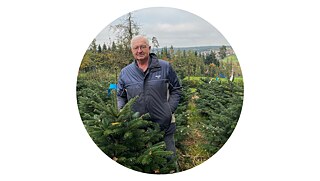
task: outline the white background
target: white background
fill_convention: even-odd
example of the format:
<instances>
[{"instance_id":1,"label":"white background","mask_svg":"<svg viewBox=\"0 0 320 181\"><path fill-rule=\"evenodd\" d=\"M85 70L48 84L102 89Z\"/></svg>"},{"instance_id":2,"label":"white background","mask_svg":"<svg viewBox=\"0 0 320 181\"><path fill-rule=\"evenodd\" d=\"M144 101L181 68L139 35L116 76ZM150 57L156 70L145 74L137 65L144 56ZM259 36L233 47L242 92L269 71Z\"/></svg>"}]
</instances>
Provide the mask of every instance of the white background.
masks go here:
<instances>
[{"instance_id":1,"label":"white background","mask_svg":"<svg viewBox=\"0 0 320 181\"><path fill-rule=\"evenodd\" d=\"M319 64L319 7L316 1L307 0L301 1L281 1L277 0L261 1L246 0L238 1L225 0L221 1L174 1L168 0L146 1L140 0L128 1L118 0L113 2L109 1L59 1L13 0L0 2L0 59L1 63L0 78L1 82L0 97L1 112L0 139L0 180L97 180L122 179L145 180L184 179L237 180L319 180L320 156L319 140L320 136L319 129ZM225 37L234 49L242 67L245 84L245 98L242 113L237 127L230 139L218 153L201 165L187 171L170 175L149 175L133 171L113 162L98 149L89 137L81 122L76 103L76 89L77 72L84 53L91 41L105 26L126 13L143 8L160 6L179 8L198 15L216 27Z\"/></svg>"}]
</instances>

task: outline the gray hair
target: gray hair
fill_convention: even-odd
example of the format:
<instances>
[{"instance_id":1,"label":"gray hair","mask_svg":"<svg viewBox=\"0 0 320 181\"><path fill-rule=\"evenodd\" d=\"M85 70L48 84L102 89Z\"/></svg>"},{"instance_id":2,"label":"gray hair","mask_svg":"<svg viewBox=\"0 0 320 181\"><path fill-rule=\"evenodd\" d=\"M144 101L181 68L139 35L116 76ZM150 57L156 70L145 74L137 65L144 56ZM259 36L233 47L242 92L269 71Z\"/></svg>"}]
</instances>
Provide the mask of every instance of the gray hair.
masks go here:
<instances>
[{"instance_id":1,"label":"gray hair","mask_svg":"<svg viewBox=\"0 0 320 181\"><path fill-rule=\"evenodd\" d=\"M137 35L135 36L131 39L130 47L131 46L132 47L133 46L133 42L136 40L141 39L143 39L148 46L149 46L149 41L147 37L143 35Z\"/></svg>"}]
</instances>

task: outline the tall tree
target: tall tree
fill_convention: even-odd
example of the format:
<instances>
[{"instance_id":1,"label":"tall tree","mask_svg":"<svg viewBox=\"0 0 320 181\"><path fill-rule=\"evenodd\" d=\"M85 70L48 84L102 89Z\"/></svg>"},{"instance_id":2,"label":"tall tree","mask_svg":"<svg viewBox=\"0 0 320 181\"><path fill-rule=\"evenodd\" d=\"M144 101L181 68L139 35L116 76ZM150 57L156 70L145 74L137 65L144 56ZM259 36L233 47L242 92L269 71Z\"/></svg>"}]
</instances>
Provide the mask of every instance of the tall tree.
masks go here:
<instances>
[{"instance_id":1,"label":"tall tree","mask_svg":"<svg viewBox=\"0 0 320 181\"><path fill-rule=\"evenodd\" d=\"M125 17L119 24L112 26L111 27L116 34L119 45L120 43L126 49L128 49L130 46L130 42L133 36L138 35L139 33L140 28L138 24L134 21L134 16L133 18L132 13L128 13Z\"/></svg>"},{"instance_id":2,"label":"tall tree","mask_svg":"<svg viewBox=\"0 0 320 181\"><path fill-rule=\"evenodd\" d=\"M226 57L226 50L227 52L226 47L225 45L221 46L219 49L219 53L220 59L222 59Z\"/></svg>"},{"instance_id":3,"label":"tall tree","mask_svg":"<svg viewBox=\"0 0 320 181\"><path fill-rule=\"evenodd\" d=\"M173 58L174 54L174 50L173 45L171 45L169 51L169 53L168 58L171 59Z\"/></svg>"},{"instance_id":4,"label":"tall tree","mask_svg":"<svg viewBox=\"0 0 320 181\"><path fill-rule=\"evenodd\" d=\"M112 43L111 49L112 51L116 51L117 47L116 49L116 45L114 41Z\"/></svg>"},{"instance_id":5,"label":"tall tree","mask_svg":"<svg viewBox=\"0 0 320 181\"><path fill-rule=\"evenodd\" d=\"M133 18L132 13L128 13L120 23L111 27L116 35L117 39L117 41L116 39L117 44L112 44L113 61L115 62L115 66L114 68L116 72L120 70L125 66L131 62L133 58L132 54L130 50L130 42L133 36L138 35L139 33L139 26L134 20L134 16Z\"/></svg>"},{"instance_id":6,"label":"tall tree","mask_svg":"<svg viewBox=\"0 0 320 181\"><path fill-rule=\"evenodd\" d=\"M98 48L98 53L101 53L102 51L101 45L99 43Z\"/></svg>"},{"instance_id":7,"label":"tall tree","mask_svg":"<svg viewBox=\"0 0 320 181\"><path fill-rule=\"evenodd\" d=\"M90 50L95 53L97 50L97 48L96 39L93 39L89 47L89 51Z\"/></svg>"},{"instance_id":8,"label":"tall tree","mask_svg":"<svg viewBox=\"0 0 320 181\"><path fill-rule=\"evenodd\" d=\"M217 66L219 66L219 62L216 57L215 53L212 51L209 52L211 53L207 56L206 57L204 61L205 64L208 65L213 63Z\"/></svg>"},{"instance_id":9,"label":"tall tree","mask_svg":"<svg viewBox=\"0 0 320 181\"><path fill-rule=\"evenodd\" d=\"M157 48L157 53L158 51L158 47L160 46L158 41L156 37L152 37L153 51L155 54L154 48Z\"/></svg>"},{"instance_id":10,"label":"tall tree","mask_svg":"<svg viewBox=\"0 0 320 181\"><path fill-rule=\"evenodd\" d=\"M105 43L104 42L102 49L104 51L108 50L107 49L107 47Z\"/></svg>"},{"instance_id":11,"label":"tall tree","mask_svg":"<svg viewBox=\"0 0 320 181\"><path fill-rule=\"evenodd\" d=\"M168 58L168 50L166 46L162 48L161 53L161 58L165 60L169 59Z\"/></svg>"}]
</instances>

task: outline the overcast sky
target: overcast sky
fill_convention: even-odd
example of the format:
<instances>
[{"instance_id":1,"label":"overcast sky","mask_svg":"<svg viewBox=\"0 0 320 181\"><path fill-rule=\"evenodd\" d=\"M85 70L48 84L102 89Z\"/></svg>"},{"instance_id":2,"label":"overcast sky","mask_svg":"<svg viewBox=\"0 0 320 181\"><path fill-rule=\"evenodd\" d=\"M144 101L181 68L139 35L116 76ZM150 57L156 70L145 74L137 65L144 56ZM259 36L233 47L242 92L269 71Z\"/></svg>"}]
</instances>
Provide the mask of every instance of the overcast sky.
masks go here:
<instances>
[{"instance_id":1,"label":"overcast sky","mask_svg":"<svg viewBox=\"0 0 320 181\"><path fill-rule=\"evenodd\" d=\"M221 45L229 45L229 44L222 34L212 25L200 17L189 12L177 9L171 8L147 8L131 12L133 17L134 17L134 21L140 26L140 34L144 34L151 40L152 37L156 37L161 47L167 46L168 47L172 45L175 47L204 46ZM97 36L96 39L98 44L102 44L105 42L106 44L110 43L109 38L113 39L113 36L108 24ZM118 18L118 19L111 23L111 25L119 24L120 20L125 18L123 16Z\"/></svg>"}]
</instances>

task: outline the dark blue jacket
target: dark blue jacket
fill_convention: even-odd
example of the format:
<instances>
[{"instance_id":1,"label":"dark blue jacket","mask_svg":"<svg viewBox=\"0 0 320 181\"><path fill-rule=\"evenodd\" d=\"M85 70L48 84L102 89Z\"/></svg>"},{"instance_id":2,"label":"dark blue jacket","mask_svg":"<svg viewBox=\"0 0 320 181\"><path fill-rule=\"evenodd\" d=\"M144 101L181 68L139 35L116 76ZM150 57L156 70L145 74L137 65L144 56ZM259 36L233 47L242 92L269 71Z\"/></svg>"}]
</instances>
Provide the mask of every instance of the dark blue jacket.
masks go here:
<instances>
[{"instance_id":1,"label":"dark blue jacket","mask_svg":"<svg viewBox=\"0 0 320 181\"><path fill-rule=\"evenodd\" d=\"M180 99L181 93L181 86L179 82L178 78L175 72L169 63L163 60L158 59L155 54L151 53L150 58L149 66L145 73L140 69L135 61L127 66L121 70L118 82L117 91L118 108L120 109L132 98L139 96L136 102L133 106L133 111L138 112L142 115L142 114L149 113L152 121L159 123L161 128L164 129L168 128L171 122L172 116L178 105Z\"/></svg>"}]
</instances>

